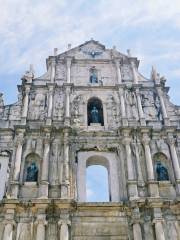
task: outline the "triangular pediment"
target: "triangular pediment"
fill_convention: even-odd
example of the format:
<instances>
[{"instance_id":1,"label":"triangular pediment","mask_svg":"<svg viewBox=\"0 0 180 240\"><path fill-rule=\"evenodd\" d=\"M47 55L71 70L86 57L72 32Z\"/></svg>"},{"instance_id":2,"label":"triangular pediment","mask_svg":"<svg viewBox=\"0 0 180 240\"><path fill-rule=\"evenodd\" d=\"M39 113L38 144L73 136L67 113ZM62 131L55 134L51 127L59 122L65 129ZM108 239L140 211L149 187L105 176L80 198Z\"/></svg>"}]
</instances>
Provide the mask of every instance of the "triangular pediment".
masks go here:
<instances>
[{"instance_id":1,"label":"triangular pediment","mask_svg":"<svg viewBox=\"0 0 180 240\"><path fill-rule=\"evenodd\" d=\"M78 47L81 49L88 49L86 48L92 49L90 50L96 49L104 51L105 50L105 46L97 41L96 41L92 39L88 41L87 41L83 44L82 44Z\"/></svg>"},{"instance_id":2,"label":"triangular pediment","mask_svg":"<svg viewBox=\"0 0 180 240\"><path fill-rule=\"evenodd\" d=\"M70 49L62 54L59 55L59 58L63 57L64 55L69 56L76 57L77 59L79 58L86 59L84 58L90 59L101 58L106 56L107 58L107 51L104 45L92 39L74 48Z\"/></svg>"}]
</instances>

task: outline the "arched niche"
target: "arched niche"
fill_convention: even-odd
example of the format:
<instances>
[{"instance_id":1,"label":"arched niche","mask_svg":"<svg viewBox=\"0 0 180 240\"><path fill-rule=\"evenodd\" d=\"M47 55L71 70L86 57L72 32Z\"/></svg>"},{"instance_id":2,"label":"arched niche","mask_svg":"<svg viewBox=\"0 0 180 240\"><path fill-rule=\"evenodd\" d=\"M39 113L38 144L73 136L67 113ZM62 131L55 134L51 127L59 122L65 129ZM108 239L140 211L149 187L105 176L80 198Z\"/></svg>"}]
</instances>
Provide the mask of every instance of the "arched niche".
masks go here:
<instances>
[{"instance_id":1,"label":"arched niche","mask_svg":"<svg viewBox=\"0 0 180 240\"><path fill-rule=\"evenodd\" d=\"M90 126L92 124L101 124L99 125L104 126L103 108L103 107L102 103L100 99L96 97L93 97L89 99L87 105L87 112L88 126Z\"/></svg>"},{"instance_id":2,"label":"arched niche","mask_svg":"<svg viewBox=\"0 0 180 240\"><path fill-rule=\"evenodd\" d=\"M157 181L168 181L170 180L169 167L168 160L167 156L163 153L162 152L158 152L153 155L154 167L155 177Z\"/></svg>"},{"instance_id":3,"label":"arched niche","mask_svg":"<svg viewBox=\"0 0 180 240\"><path fill-rule=\"evenodd\" d=\"M25 163L24 170L23 178L24 182L37 182L39 181L40 169L40 158L38 154L34 153L31 153L27 155L25 159Z\"/></svg>"},{"instance_id":4,"label":"arched niche","mask_svg":"<svg viewBox=\"0 0 180 240\"><path fill-rule=\"evenodd\" d=\"M94 67L90 68L89 73L89 81L91 84L95 84L98 83L98 73L97 69L93 66Z\"/></svg>"},{"instance_id":5,"label":"arched niche","mask_svg":"<svg viewBox=\"0 0 180 240\"><path fill-rule=\"evenodd\" d=\"M119 184L117 168L117 160L115 154L116 153L106 152L86 151L78 152L78 156L77 177L77 188L78 194L77 192L79 202L86 202L86 168L90 166L97 165L103 166L107 169L108 175L109 198L109 200L113 202L117 202L120 200L119 191Z\"/></svg>"}]
</instances>

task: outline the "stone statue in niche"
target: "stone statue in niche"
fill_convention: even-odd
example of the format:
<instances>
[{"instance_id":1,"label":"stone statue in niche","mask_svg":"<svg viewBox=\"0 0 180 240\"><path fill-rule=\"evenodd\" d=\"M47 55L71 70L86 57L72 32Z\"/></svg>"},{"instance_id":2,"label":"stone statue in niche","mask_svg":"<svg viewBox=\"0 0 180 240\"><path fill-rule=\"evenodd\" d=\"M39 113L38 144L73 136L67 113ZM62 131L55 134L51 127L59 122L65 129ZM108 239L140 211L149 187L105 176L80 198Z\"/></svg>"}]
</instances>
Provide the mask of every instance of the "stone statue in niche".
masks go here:
<instances>
[{"instance_id":1,"label":"stone statue in niche","mask_svg":"<svg viewBox=\"0 0 180 240\"><path fill-rule=\"evenodd\" d=\"M95 107L97 106L94 106L91 111L91 115L92 123L100 123L99 116L99 112L97 108Z\"/></svg>"},{"instance_id":2,"label":"stone statue in niche","mask_svg":"<svg viewBox=\"0 0 180 240\"><path fill-rule=\"evenodd\" d=\"M90 83L98 83L97 72L98 71L94 68L93 67L90 71Z\"/></svg>"},{"instance_id":3,"label":"stone statue in niche","mask_svg":"<svg viewBox=\"0 0 180 240\"><path fill-rule=\"evenodd\" d=\"M160 181L168 181L169 179L169 177L167 169L163 166L161 162L157 162L156 170L157 176L157 180Z\"/></svg>"},{"instance_id":4,"label":"stone statue in niche","mask_svg":"<svg viewBox=\"0 0 180 240\"><path fill-rule=\"evenodd\" d=\"M27 167L27 174L26 181L29 182L36 182L38 179L38 169L34 161L32 164L31 162L31 165Z\"/></svg>"}]
</instances>

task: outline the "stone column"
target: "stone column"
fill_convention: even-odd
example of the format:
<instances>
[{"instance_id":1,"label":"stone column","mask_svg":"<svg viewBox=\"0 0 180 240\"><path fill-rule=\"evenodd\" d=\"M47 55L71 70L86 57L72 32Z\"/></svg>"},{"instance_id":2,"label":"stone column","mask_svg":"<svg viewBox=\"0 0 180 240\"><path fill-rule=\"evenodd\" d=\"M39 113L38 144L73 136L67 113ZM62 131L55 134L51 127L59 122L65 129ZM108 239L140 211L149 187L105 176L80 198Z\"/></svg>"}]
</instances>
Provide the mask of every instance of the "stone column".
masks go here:
<instances>
[{"instance_id":1,"label":"stone column","mask_svg":"<svg viewBox=\"0 0 180 240\"><path fill-rule=\"evenodd\" d=\"M140 120L141 125L144 126L146 125L144 114L142 107L140 94L139 89L136 89L136 93L137 99L138 109Z\"/></svg>"},{"instance_id":2,"label":"stone column","mask_svg":"<svg viewBox=\"0 0 180 240\"><path fill-rule=\"evenodd\" d=\"M70 98L71 86L69 85L65 85L65 125L68 126L70 125Z\"/></svg>"},{"instance_id":3,"label":"stone column","mask_svg":"<svg viewBox=\"0 0 180 240\"><path fill-rule=\"evenodd\" d=\"M71 69L72 57L67 57L66 61L66 65L67 73L66 71L67 77L67 83L71 83Z\"/></svg>"},{"instance_id":4,"label":"stone column","mask_svg":"<svg viewBox=\"0 0 180 240\"><path fill-rule=\"evenodd\" d=\"M15 225L11 222L7 222L5 226L3 236L3 240L12 240L13 238L13 225Z\"/></svg>"},{"instance_id":5,"label":"stone column","mask_svg":"<svg viewBox=\"0 0 180 240\"><path fill-rule=\"evenodd\" d=\"M58 222L59 230L59 236L58 240L69 240L69 227L71 224L69 220L61 220Z\"/></svg>"},{"instance_id":6,"label":"stone column","mask_svg":"<svg viewBox=\"0 0 180 240\"><path fill-rule=\"evenodd\" d=\"M126 150L126 157L127 165L128 181L128 190L130 199L137 198L138 198L137 181L135 180L134 167L133 160L132 158L130 145L131 139L129 135L129 131L127 130L128 131L124 131L123 142L124 145Z\"/></svg>"},{"instance_id":7,"label":"stone column","mask_svg":"<svg viewBox=\"0 0 180 240\"><path fill-rule=\"evenodd\" d=\"M156 240L165 240L165 236L162 223L162 219L156 219L153 221L155 225L155 230Z\"/></svg>"},{"instance_id":8,"label":"stone column","mask_svg":"<svg viewBox=\"0 0 180 240\"><path fill-rule=\"evenodd\" d=\"M25 119L27 118L28 110L29 99L30 85L25 85L25 94L23 102L22 117L23 119L22 120L24 124L26 121Z\"/></svg>"},{"instance_id":9,"label":"stone column","mask_svg":"<svg viewBox=\"0 0 180 240\"><path fill-rule=\"evenodd\" d=\"M52 117L53 103L53 98L54 86L52 85L48 85L49 90L48 105L48 112L46 124L49 125L50 125L52 121Z\"/></svg>"},{"instance_id":10,"label":"stone column","mask_svg":"<svg viewBox=\"0 0 180 240\"><path fill-rule=\"evenodd\" d=\"M132 213L132 217L133 231L134 240L142 240L142 235L140 221L140 212L138 206L136 205L133 209Z\"/></svg>"},{"instance_id":11,"label":"stone column","mask_svg":"<svg viewBox=\"0 0 180 240\"><path fill-rule=\"evenodd\" d=\"M167 125L169 125L169 121L167 112L163 96L163 93L161 87L157 87L157 91L159 98L162 110L163 120L164 118L164 123Z\"/></svg>"},{"instance_id":12,"label":"stone column","mask_svg":"<svg viewBox=\"0 0 180 240\"><path fill-rule=\"evenodd\" d=\"M133 222L133 232L134 240L142 240L142 236L140 223L139 222L135 222L134 224Z\"/></svg>"},{"instance_id":13,"label":"stone column","mask_svg":"<svg viewBox=\"0 0 180 240\"><path fill-rule=\"evenodd\" d=\"M149 143L150 143L150 139L147 133L144 133L143 136L143 140L142 140L144 147L145 153L146 165L147 171L147 175L149 187L149 192L151 197L158 197L159 195L158 187L156 183L155 185L154 170L153 163L152 159L151 154Z\"/></svg>"},{"instance_id":14,"label":"stone column","mask_svg":"<svg viewBox=\"0 0 180 240\"><path fill-rule=\"evenodd\" d=\"M122 82L121 74L120 65L120 60L118 59L116 59L115 62L117 72L117 76L118 84L121 84Z\"/></svg>"},{"instance_id":15,"label":"stone column","mask_svg":"<svg viewBox=\"0 0 180 240\"><path fill-rule=\"evenodd\" d=\"M138 82L137 69L135 63L134 64L133 60L130 60L132 70L133 74L133 81L136 85Z\"/></svg>"},{"instance_id":16,"label":"stone column","mask_svg":"<svg viewBox=\"0 0 180 240\"><path fill-rule=\"evenodd\" d=\"M50 137L48 133L46 137L44 140L44 151L42 163L41 180L40 188L40 192L39 197L43 197L48 198L48 183L49 185L48 181L49 165L49 159L50 143Z\"/></svg>"},{"instance_id":17,"label":"stone column","mask_svg":"<svg viewBox=\"0 0 180 240\"><path fill-rule=\"evenodd\" d=\"M65 111L66 109L65 114L66 118L69 118L70 116L70 89L68 86L66 89L66 106Z\"/></svg>"},{"instance_id":18,"label":"stone column","mask_svg":"<svg viewBox=\"0 0 180 240\"><path fill-rule=\"evenodd\" d=\"M63 181L61 185L61 198L68 198L69 190L69 180L70 182L69 177L69 146L68 135L69 137L68 129L65 129L64 134L64 156L63 173Z\"/></svg>"},{"instance_id":19,"label":"stone column","mask_svg":"<svg viewBox=\"0 0 180 240\"><path fill-rule=\"evenodd\" d=\"M174 136L169 136L168 142L170 150L172 160L175 176L177 187L178 195L180 195L180 167L178 158L175 146L175 141L173 137Z\"/></svg>"},{"instance_id":20,"label":"stone column","mask_svg":"<svg viewBox=\"0 0 180 240\"><path fill-rule=\"evenodd\" d=\"M21 132L20 135L17 136L16 144L15 161L13 177L13 181L11 182L12 186L12 196L13 198L17 198L18 197L19 185L20 172L21 166L22 154L23 142L24 144L23 136L23 132Z\"/></svg>"},{"instance_id":21,"label":"stone column","mask_svg":"<svg viewBox=\"0 0 180 240\"><path fill-rule=\"evenodd\" d=\"M120 103L121 108L122 120L122 124L123 126L127 126L128 124L126 113L125 105L124 96L124 92L123 88L119 88Z\"/></svg>"},{"instance_id":22,"label":"stone column","mask_svg":"<svg viewBox=\"0 0 180 240\"><path fill-rule=\"evenodd\" d=\"M15 162L14 175L13 180L15 181L19 181L20 171L21 164L22 152L23 143L23 139L18 139L17 144L16 152L15 157Z\"/></svg>"},{"instance_id":23,"label":"stone column","mask_svg":"<svg viewBox=\"0 0 180 240\"><path fill-rule=\"evenodd\" d=\"M144 182L142 171L140 160L139 151L140 145L139 138L138 140L136 139L137 140L133 143L134 153L136 157L137 163L137 177L138 183L140 186L144 186L145 183Z\"/></svg>"},{"instance_id":24,"label":"stone column","mask_svg":"<svg viewBox=\"0 0 180 240\"><path fill-rule=\"evenodd\" d=\"M45 240L45 227L47 224L47 222L43 219L38 219L36 222L37 226L36 239L37 240Z\"/></svg>"},{"instance_id":25,"label":"stone column","mask_svg":"<svg viewBox=\"0 0 180 240\"><path fill-rule=\"evenodd\" d=\"M51 66L51 76L50 74L51 83L54 83L55 79L55 59L56 58L52 59Z\"/></svg>"}]
</instances>

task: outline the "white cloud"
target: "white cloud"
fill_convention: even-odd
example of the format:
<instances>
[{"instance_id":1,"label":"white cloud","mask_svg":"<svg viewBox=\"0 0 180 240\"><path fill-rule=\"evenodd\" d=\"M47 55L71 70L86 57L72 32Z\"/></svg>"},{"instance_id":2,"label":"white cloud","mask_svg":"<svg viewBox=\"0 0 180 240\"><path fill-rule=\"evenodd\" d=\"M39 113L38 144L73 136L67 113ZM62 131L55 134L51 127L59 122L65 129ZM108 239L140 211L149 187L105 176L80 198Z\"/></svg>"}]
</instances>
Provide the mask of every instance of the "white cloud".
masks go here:
<instances>
[{"instance_id":1,"label":"white cloud","mask_svg":"<svg viewBox=\"0 0 180 240\"><path fill-rule=\"evenodd\" d=\"M180 57L180 46L179 42L180 26L180 4L179 0L174 0L173 3L168 0L150 0L146 1L142 0L125 0L78 0L74 1L66 0L12 0L0 0L0 43L0 75L8 73L21 73L27 68L30 63L34 63L39 75L45 70L45 60L53 51L53 47L58 47L60 52L65 50L68 43L71 42L73 46L77 45L91 38L102 40L102 43L112 45L116 44L121 49L124 45L127 48L132 47L135 54L143 59L145 64L152 64L161 62L167 59L172 59L172 61L179 61Z\"/></svg>"}]
</instances>

